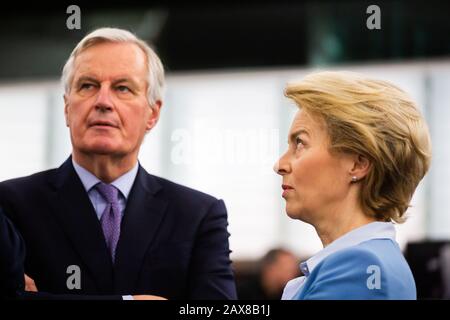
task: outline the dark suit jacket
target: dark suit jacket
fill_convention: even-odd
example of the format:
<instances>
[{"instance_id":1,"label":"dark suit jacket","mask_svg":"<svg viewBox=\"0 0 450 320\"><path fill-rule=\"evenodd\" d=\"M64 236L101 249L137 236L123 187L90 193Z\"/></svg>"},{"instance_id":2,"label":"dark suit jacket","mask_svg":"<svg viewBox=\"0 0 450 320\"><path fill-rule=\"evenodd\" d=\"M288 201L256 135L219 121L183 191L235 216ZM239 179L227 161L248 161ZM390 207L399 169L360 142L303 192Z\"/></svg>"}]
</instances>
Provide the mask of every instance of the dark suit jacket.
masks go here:
<instances>
[{"instance_id":1,"label":"dark suit jacket","mask_svg":"<svg viewBox=\"0 0 450 320\"><path fill-rule=\"evenodd\" d=\"M28 292L24 291L25 287L24 278L24 264L26 252L23 239L17 230L0 208L0 299L40 300L93 300L118 299L121 297L93 295L79 295L71 294L57 295L45 292Z\"/></svg>"},{"instance_id":2,"label":"dark suit jacket","mask_svg":"<svg viewBox=\"0 0 450 320\"><path fill-rule=\"evenodd\" d=\"M26 273L34 279L39 290L58 294L109 295L114 298L129 294L150 294L163 296L170 299L236 299L236 291L231 266L227 227L227 212L223 202L208 195L151 175L140 166L128 199L121 227L121 233L117 248L115 265L111 260L102 232L101 226L88 196L69 158L60 168L42 172L26 177L11 180L0 183L0 203L22 234L27 248L25 267ZM68 289L66 282L72 274L66 271L72 264L81 268L81 289Z\"/></svg>"},{"instance_id":3,"label":"dark suit jacket","mask_svg":"<svg viewBox=\"0 0 450 320\"><path fill-rule=\"evenodd\" d=\"M23 265L25 257L25 251L22 238L0 208L0 298L11 298L15 297L16 292L23 290L24 286L24 269Z\"/></svg>"}]
</instances>

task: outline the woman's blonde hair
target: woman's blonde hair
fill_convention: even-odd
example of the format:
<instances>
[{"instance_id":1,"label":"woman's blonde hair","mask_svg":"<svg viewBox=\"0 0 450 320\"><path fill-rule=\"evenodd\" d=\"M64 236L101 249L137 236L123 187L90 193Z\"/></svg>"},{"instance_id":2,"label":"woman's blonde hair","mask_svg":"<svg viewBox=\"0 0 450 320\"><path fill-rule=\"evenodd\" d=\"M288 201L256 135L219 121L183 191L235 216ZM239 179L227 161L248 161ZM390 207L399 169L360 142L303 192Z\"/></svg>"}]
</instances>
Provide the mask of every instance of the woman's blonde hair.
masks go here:
<instances>
[{"instance_id":1,"label":"woman's blonde hair","mask_svg":"<svg viewBox=\"0 0 450 320\"><path fill-rule=\"evenodd\" d=\"M288 84L284 94L294 101L302 109L313 116L317 116L325 121L330 140L330 151L359 154L367 158L371 163L371 169L361 182L360 203L365 213L374 217L380 221L394 221L398 223L404 222L404 216L416 187L429 169L431 158L431 144L428 129L424 119L413 101L403 90L385 81L370 79L356 73L348 72L321 72L308 75L302 81Z\"/></svg>"}]
</instances>

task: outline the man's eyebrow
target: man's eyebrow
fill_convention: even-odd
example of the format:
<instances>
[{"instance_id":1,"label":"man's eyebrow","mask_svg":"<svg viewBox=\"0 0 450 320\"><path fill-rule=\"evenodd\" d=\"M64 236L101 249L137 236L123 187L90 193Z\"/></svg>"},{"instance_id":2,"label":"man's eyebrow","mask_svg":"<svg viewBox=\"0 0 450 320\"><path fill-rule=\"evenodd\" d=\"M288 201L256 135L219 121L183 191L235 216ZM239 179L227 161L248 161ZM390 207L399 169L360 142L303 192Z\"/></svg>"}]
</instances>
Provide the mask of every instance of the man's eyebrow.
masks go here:
<instances>
[{"instance_id":1,"label":"man's eyebrow","mask_svg":"<svg viewBox=\"0 0 450 320\"><path fill-rule=\"evenodd\" d=\"M116 85L123 82L127 82L134 86L137 86L137 82L130 78L120 78L118 79L113 81L112 84L115 85ZM81 77L77 79L76 83L78 84L82 82L87 81L96 83L100 82L97 79L91 76L81 76Z\"/></svg>"},{"instance_id":2,"label":"man's eyebrow","mask_svg":"<svg viewBox=\"0 0 450 320\"><path fill-rule=\"evenodd\" d=\"M296 137L300 134L305 134L309 136L309 134L307 130L303 129L299 129L293 132L289 135L288 143L290 142L294 142Z\"/></svg>"},{"instance_id":3,"label":"man's eyebrow","mask_svg":"<svg viewBox=\"0 0 450 320\"><path fill-rule=\"evenodd\" d=\"M89 76L80 76L82 77L78 78L76 82L77 84L84 81L88 81L98 83L98 80L93 77Z\"/></svg>"},{"instance_id":4,"label":"man's eyebrow","mask_svg":"<svg viewBox=\"0 0 450 320\"><path fill-rule=\"evenodd\" d=\"M119 78L121 79L114 80L112 84L115 85L116 85L123 82L127 82L134 86L137 86L138 85L137 82L130 78Z\"/></svg>"}]
</instances>

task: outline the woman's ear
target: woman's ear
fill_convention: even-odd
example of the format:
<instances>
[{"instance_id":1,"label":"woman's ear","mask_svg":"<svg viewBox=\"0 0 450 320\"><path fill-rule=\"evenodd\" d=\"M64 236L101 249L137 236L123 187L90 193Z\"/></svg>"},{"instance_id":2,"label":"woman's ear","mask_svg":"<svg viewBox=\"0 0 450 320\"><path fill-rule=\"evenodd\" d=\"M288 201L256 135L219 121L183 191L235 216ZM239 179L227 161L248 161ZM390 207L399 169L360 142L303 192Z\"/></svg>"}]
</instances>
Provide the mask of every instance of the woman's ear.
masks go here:
<instances>
[{"instance_id":1,"label":"woman's ear","mask_svg":"<svg viewBox=\"0 0 450 320\"><path fill-rule=\"evenodd\" d=\"M372 165L370 161L367 157L358 154L353 156L353 166L349 172L352 183L358 181L362 179L368 174L371 169Z\"/></svg>"}]
</instances>

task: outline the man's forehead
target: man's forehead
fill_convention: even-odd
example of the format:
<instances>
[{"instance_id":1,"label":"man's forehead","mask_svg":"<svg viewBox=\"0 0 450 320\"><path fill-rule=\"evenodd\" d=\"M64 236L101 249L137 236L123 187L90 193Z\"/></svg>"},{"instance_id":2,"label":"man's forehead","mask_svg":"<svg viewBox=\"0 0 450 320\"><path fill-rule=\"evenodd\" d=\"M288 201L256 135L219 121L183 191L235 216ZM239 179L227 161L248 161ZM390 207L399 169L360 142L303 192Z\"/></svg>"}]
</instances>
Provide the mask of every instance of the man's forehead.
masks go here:
<instances>
[{"instance_id":1,"label":"man's forehead","mask_svg":"<svg viewBox=\"0 0 450 320\"><path fill-rule=\"evenodd\" d=\"M113 82L134 82L138 83L145 80L132 74L120 74L122 73L114 74L110 74L106 75L102 73L91 72L87 71L88 72L76 72L75 75L74 81L102 81L107 80Z\"/></svg>"},{"instance_id":2,"label":"man's forehead","mask_svg":"<svg viewBox=\"0 0 450 320\"><path fill-rule=\"evenodd\" d=\"M147 80L147 66L139 61L133 60L133 58L123 59L111 57L107 57L106 60L102 58L102 54L98 55L92 54L85 55L84 51L75 59L74 68L74 80L76 81L82 78L91 78L100 81L105 79L115 81L122 79L137 82L143 82Z\"/></svg>"},{"instance_id":3,"label":"man's forehead","mask_svg":"<svg viewBox=\"0 0 450 320\"><path fill-rule=\"evenodd\" d=\"M86 69L108 69L112 71L119 70L123 70L132 73L141 72L145 72L147 68L146 58L142 50L136 45L128 43L104 43L92 46L86 49L77 55L74 62L74 68L84 71Z\"/></svg>"}]
</instances>

